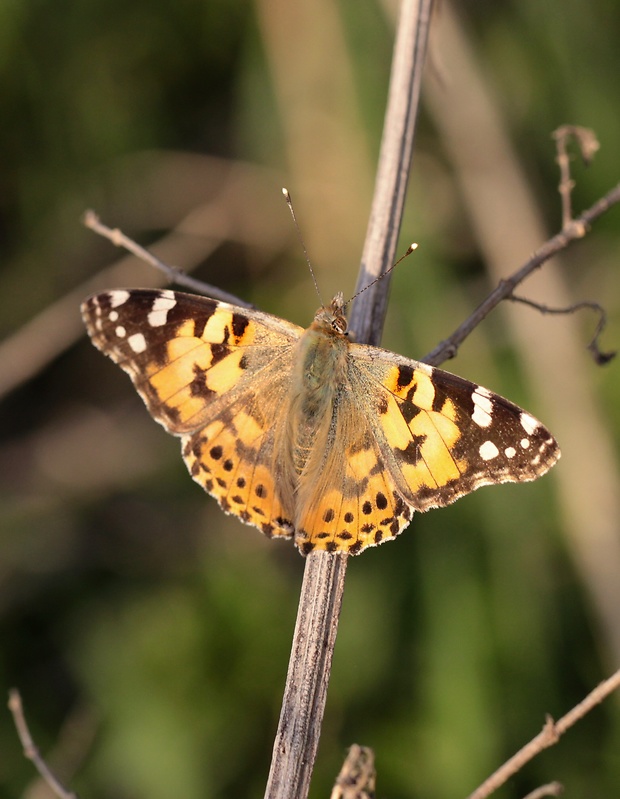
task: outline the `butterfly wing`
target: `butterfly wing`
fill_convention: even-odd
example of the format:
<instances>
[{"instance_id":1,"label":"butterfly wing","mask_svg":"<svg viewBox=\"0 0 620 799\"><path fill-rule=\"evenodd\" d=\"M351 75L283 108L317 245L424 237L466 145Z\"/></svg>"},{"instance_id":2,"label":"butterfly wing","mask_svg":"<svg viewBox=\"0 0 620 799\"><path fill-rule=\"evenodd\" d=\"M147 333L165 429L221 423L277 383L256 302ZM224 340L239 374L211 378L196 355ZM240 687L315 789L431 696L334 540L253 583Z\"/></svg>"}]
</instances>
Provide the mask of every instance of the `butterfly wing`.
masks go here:
<instances>
[{"instance_id":1,"label":"butterfly wing","mask_svg":"<svg viewBox=\"0 0 620 799\"><path fill-rule=\"evenodd\" d=\"M349 351L348 388L342 393L335 416L337 432L330 442L322 473L329 476L318 478L316 491L306 503L297 532L298 545L305 553L315 548L356 553L397 535L410 521L413 512L446 505L483 485L534 480L547 471L561 455L556 441L541 423L513 403L473 383L443 371L380 349L352 344Z\"/></svg>"},{"instance_id":2,"label":"butterfly wing","mask_svg":"<svg viewBox=\"0 0 620 799\"><path fill-rule=\"evenodd\" d=\"M273 439L282 418L280 409L286 395L286 375L290 374L293 348L303 329L276 317L201 297L170 291L142 290L115 290L87 298L82 307L83 319L94 344L129 374L152 416L170 432L182 438L183 455L192 477L217 499L224 510L257 527L269 535L290 537L293 508L284 508L277 495L273 461Z\"/></svg>"},{"instance_id":3,"label":"butterfly wing","mask_svg":"<svg viewBox=\"0 0 620 799\"><path fill-rule=\"evenodd\" d=\"M538 420L510 401L478 385L445 371L380 350L370 366L370 372L380 383L378 428L384 432L385 445L391 451L394 477L407 483L406 499L418 510L444 506L483 485L534 480L549 470L560 457L559 447L552 435Z\"/></svg>"}]
</instances>

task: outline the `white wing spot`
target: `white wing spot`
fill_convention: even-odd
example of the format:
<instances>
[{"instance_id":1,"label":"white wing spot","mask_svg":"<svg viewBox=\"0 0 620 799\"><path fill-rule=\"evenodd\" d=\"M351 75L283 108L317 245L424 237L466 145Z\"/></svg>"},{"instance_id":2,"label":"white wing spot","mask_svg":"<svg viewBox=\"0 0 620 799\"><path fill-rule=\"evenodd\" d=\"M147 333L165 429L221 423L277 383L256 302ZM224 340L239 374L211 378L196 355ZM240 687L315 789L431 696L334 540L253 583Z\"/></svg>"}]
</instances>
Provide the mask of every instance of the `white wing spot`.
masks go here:
<instances>
[{"instance_id":1,"label":"white wing spot","mask_svg":"<svg viewBox=\"0 0 620 799\"><path fill-rule=\"evenodd\" d=\"M118 320L119 316L118 312L114 310L109 313L108 318L110 322L115 322Z\"/></svg>"},{"instance_id":2,"label":"white wing spot","mask_svg":"<svg viewBox=\"0 0 620 799\"><path fill-rule=\"evenodd\" d=\"M148 323L153 327L163 326L167 321L168 311L176 305L175 293L169 290L165 290L160 293L153 303L152 309L148 316Z\"/></svg>"},{"instance_id":3,"label":"white wing spot","mask_svg":"<svg viewBox=\"0 0 620 799\"><path fill-rule=\"evenodd\" d=\"M486 461L492 460L498 456L499 452L498 448L494 443L488 440L481 445L479 449L479 453L482 459Z\"/></svg>"},{"instance_id":4,"label":"white wing spot","mask_svg":"<svg viewBox=\"0 0 620 799\"><path fill-rule=\"evenodd\" d=\"M125 290L116 290L109 293L111 307L114 308L124 304L130 297L130 293Z\"/></svg>"},{"instance_id":5,"label":"white wing spot","mask_svg":"<svg viewBox=\"0 0 620 799\"><path fill-rule=\"evenodd\" d=\"M539 425L536 419L535 419L530 415L528 413L522 412L520 417L521 425L528 435L532 435Z\"/></svg>"},{"instance_id":6,"label":"white wing spot","mask_svg":"<svg viewBox=\"0 0 620 799\"><path fill-rule=\"evenodd\" d=\"M526 438L523 438L520 442L521 447L524 449L528 449L530 445L530 440Z\"/></svg>"},{"instance_id":7,"label":"white wing spot","mask_svg":"<svg viewBox=\"0 0 620 799\"><path fill-rule=\"evenodd\" d=\"M481 387L477 387L472 393L472 400L474 404L474 411L472 415L472 420L480 427L485 428L490 426L492 422L492 413L493 405L488 391Z\"/></svg>"},{"instance_id":8,"label":"white wing spot","mask_svg":"<svg viewBox=\"0 0 620 799\"><path fill-rule=\"evenodd\" d=\"M126 335L126 330L124 326L118 325L115 330L115 334L120 338L124 338Z\"/></svg>"},{"instance_id":9,"label":"white wing spot","mask_svg":"<svg viewBox=\"0 0 620 799\"><path fill-rule=\"evenodd\" d=\"M147 347L146 340L143 334L137 333L128 338L127 342L134 353L139 354L144 352Z\"/></svg>"},{"instance_id":10,"label":"white wing spot","mask_svg":"<svg viewBox=\"0 0 620 799\"><path fill-rule=\"evenodd\" d=\"M516 454L516 449L513 447L507 447L505 450L505 456L510 459L514 457Z\"/></svg>"}]
</instances>

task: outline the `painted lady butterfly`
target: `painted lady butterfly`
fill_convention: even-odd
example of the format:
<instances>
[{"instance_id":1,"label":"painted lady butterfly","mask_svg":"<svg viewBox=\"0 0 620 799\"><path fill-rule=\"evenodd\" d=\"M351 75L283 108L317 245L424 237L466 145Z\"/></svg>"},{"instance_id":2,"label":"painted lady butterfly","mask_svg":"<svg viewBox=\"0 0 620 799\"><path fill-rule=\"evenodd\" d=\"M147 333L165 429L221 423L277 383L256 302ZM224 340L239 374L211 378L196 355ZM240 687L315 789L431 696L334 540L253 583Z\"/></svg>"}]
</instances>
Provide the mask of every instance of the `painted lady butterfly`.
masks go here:
<instances>
[{"instance_id":1,"label":"painted lady butterfly","mask_svg":"<svg viewBox=\"0 0 620 799\"><path fill-rule=\"evenodd\" d=\"M271 537L293 537L302 554L317 549L355 553L396 536L411 520L413 512L446 505L485 484L533 480L548 471L561 455L555 439L535 418L504 398L457 376L379 348L353 343L347 337L343 298L339 293L328 307L321 307L307 330L272 315L197 296L166 290L114 290L88 298L82 307L84 321L94 344L129 374L153 417L182 441L183 456L193 478L217 499L222 508Z\"/></svg>"}]
</instances>

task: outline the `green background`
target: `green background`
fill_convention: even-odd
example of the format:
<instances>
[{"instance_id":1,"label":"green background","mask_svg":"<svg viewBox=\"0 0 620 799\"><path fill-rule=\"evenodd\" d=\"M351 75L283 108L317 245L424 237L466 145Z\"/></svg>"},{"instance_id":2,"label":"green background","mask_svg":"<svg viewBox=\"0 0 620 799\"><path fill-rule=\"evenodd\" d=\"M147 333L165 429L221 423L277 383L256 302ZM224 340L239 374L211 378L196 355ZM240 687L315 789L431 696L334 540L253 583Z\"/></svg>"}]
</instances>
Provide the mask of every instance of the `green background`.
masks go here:
<instances>
[{"instance_id":1,"label":"green background","mask_svg":"<svg viewBox=\"0 0 620 799\"><path fill-rule=\"evenodd\" d=\"M188 477L176 442L151 421L125 375L92 348L80 325L78 301L90 291L124 285L158 285L159 277L79 225L87 207L181 268L299 324L307 326L318 303L279 188L289 187L324 299L353 290L369 209L389 75L393 30L386 4L352 1L310 2L38 0L0 5L0 303L2 391L0 461L0 697L18 686L36 742L70 788L91 799L262 797L281 698L304 563L291 544L271 542L223 513ZM448 368L508 396L544 420L564 445L564 457L550 475L535 484L486 488L446 509L418 516L398 540L350 563L323 732L311 796L327 796L350 743L374 747L380 797L439 799L464 796L540 729L546 712L559 718L620 664L620 607L614 612L620 578L618 500L619 364L599 368L582 353L596 321L589 315L544 318L542 349L552 349L566 329L576 332L574 349L558 355L548 380L541 373L538 347L524 347L510 315L501 307L471 337ZM575 209L587 208L620 177L620 7L615 0L502 2L466 2L459 5L460 30L513 150L501 156L486 144L478 115L462 127L484 175L500 179L506 160L521 172L530 191L529 207L544 233L528 250L516 197L511 226L497 231L506 276L561 225L552 130L567 122L594 128L602 148L588 170L575 160ZM451 113L450 91L460 71L431 36L432 103L423 104L400 251L413 239L421 248L395 271L384 345L410 357L422 356L468 315L494 284L459 164L436 110ZM568 796L616 797L620 788L620 698L612 697L524 770L499 795L517 798L552 778L565 782ZM620 209L614 208L553 267L567 297L602 301L611 317L602 347L612 350L620 340ZM0 796L24 796L36 777L20 748L8 711L0 711ZM552 305L563 302L557 293L524 285L521 293ZM536 312L519 306L515 316L532 321ZM451 13L442 3L438 23ZM572 431L588 434L575 445Z\"/></svg>"}]
</instances>

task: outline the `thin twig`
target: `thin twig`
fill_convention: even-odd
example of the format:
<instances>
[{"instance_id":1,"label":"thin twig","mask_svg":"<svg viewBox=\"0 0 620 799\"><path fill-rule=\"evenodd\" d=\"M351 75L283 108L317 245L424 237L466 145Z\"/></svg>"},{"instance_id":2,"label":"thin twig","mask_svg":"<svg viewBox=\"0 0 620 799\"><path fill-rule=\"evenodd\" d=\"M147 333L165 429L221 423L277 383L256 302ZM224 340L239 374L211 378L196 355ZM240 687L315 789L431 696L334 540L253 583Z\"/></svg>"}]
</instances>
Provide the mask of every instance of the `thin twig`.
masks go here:
<instances>
[{"instance_id":1,"label":"thin twig","mask_svg":"<svg viewBox=\"0 0 620 799\"><path fill-rule=\"evenodd\" d=\"M169 265L162 261L147 249L143 247L127 236L118 228L111 228L102 223L96 213L92 210L88 210L84 213L83 222L85 226L107 239L117 247L121 247L152 266L163 273L169 281L206 295L210 297L244 307L251 308L255 306L217 287L203 282L191 277L179 268Z\"/></svg>"},{"instance_id":2,"label":"thin twig","mask_svg":"<svg viewBox=\"0 0 620 799\"><path fill-rule=\"evenodd\" d=\"M8 707L12 714L19 738L22 745L25 757L31 761L45 782L50 788L54 794L62 799L77 799L77 794L69 791L64 787L53 773L41 755L33 740L26 721L20 694L17 689L10 689Z\"/></svg>"},{"instance_id":3,"label":"thin twig","mask_svg":"<svg viewBox=\"0 0 620 799\"><path fill-rule=\"evenodd\" d=\"M563 785L556 781L540 786L526 795L523 799L544 799L544 797L558 797L563 793L564 789Z\"/></svg>"},{"instance_id":4,"label":"thin twig","mask_svg":"<svg viewBox=\"0 0 620 799\"><path fill-rule=\"evenodd\" d=\"M609 678L601 683L582 701L556 722L548 715L541 732L529 742L511 758L507 761L467 798L469 799L485 799L522 768L528 762L545 749L555 745L566 731L614 691L620 688L620 669Z\"/></svg>"},{"instance_id":5,"label":"thin twig","mask_svg":"<svg viewBox=\"0 0 620 799\"><path fill-rule=\"evenodd\" d=\"M307 556L288 673L265 798L270 799L303 799L307 796L319 739L341 604L348 556L342 553L334 555L319 550ZM416 117L433 0L404 0L397 32L387 108L375 190L357 287L362 288L390 267L394 258L411 158ZM358 341L378 343L387 305L388 278L361 294L353 304L350 323Z\"/></svg>"},{"instance_id":6,"label":"thin twig","mask_svg":"<svg viewBox=\"0 0 620 799\"><path fill-rule=\"evenodd\" d=\"M558 188L561 197L562 207L562 227L566 228L572 221L572 191L575 185L570 173L570 158L567 147L569 138L575 138L579 147L581 156L586 166L590 164L600 146L595 134L591 129L573 125L563 125L554 131L552 135L556 142L557 154L556 160L560 168L560 182Z\"/></svg>"},{"instance_id":7,"label":"thin twig","mask_svg":"<svg viewBox=\"0 0 620 799\"><path fill-rule=\"evenodd\" d=\"M564 308L553 308L526 298L512 294L508 299L512 301L519 302L525 304L538 310L543 314L572 314L581 309L588 308L598 313L599 319L594 333L590 342L588 343L587 348L598 365L605 365L615 358L617 351L610 351L604 352L600 350L598 343L601 335L607 323L607 314L604 308L600 304L593 301L581 301Z\"/></svg>"},{"instance_id":8,"label":"thin twig","mask_svg":"<svg viewBox=\"0 0 620 799\"><path fill-rule=\"evenodd\" d=\"M501 281L478 307L454 332L450 337L441 342L422 359L429 364L438 365L446 360L455 356L460 345L475 328L502 300L506 299L513 293L514 289L545 262L568 246L570 242L585 236L592 222L603 214L613 205L620 202L620 184L618 184L579 217L570 222L567 227L548 240L533 254L529 260L508 278Z\"/></svg>"}]
</instances>

